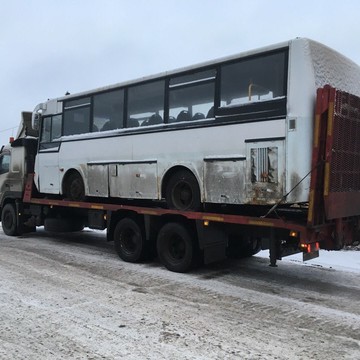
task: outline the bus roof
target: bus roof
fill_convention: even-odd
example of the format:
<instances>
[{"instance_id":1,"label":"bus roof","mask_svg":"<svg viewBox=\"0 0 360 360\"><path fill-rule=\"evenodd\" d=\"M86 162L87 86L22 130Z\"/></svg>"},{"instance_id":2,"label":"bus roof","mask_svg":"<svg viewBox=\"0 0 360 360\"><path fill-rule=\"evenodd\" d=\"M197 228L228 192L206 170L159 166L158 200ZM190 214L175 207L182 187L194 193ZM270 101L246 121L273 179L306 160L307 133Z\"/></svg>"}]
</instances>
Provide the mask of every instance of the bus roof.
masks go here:
<instances>
[{"instance_id":1,"label":"bus roof","mask_svg":"<svg viewBox=\"0 0 360 360\"><path fill-rule=\"evenodd\" d=\"M283 48L288 47L291 41L288 41L280 43L243 52L228 56L207 61L183 67L168 71L166 71L152 75L142 77L102 87L97 88L90 90L69 95L65 95L56 99L60 101L64 100L68 100L73 97L78 97L88 95L97 92L107 91L113 89L127 86L156 79L192 71L193 70L204 68L224 62L256 55L261 53L268 52Z\"/></svg>"},{"instance_id":2,"label":"bus roof","mask_svg":"<svg viewBox=\"0 0 360 360\"><path fill-rule=\"evenodd\" d=\"M296 38L291 40L259 48L220 58L175 69L176 70L167 71L153 75L143 77L85 91L59 97L51 100L61 101L88 95L99 92L105 92L114 89L166 77L188 72L199 69L208 67L237 59L249 57L259 54L278 50L283 48L290 47L292 43L296 43L309 51L311 59L313 63L316 82L316 87L321 87L328 83L341 90L351 92L355 95L360 96L360 67L351 60L334 50L322 44L307 38ZM326 73L320 63L316 67L316 63L326 61L327 63L334 62L335 58L341 68L345 63L347 68L351 69L351 73L355 73L359 75L351 76L346 80L347 84L344 87L345 79L334 79L337 81L332 81L336 74L341 77L342 72L337 71L333 74ZM349 86L349 80L352 84ZM325 68L329 69L329 65Z\"/></svg>"}]
</instances>

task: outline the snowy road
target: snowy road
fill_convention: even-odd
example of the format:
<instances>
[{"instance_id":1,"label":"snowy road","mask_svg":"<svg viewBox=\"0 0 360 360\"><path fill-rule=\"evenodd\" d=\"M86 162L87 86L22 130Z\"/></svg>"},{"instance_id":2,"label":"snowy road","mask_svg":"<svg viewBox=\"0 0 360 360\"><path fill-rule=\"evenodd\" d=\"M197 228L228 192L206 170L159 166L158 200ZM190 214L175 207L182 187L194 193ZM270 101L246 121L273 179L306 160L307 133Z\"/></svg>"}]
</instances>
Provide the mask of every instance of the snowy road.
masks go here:
<instances>
[{"instance_id":1,"label":"snowy road","mask_svg":"<svg viewBox=\"0 0 360 360\"><path fill-rule=\"evenodd\" d=\"M143 264L128 264L118 259L111 243L106 243L103 233L86 231L78 234L50 236L43 231L18 238L7 237L0 231L0 359L241 359L360 359L360 271L348 264L352 271L344 271L332 266L301 265L297 260L279 262L279 268L268 267L268 259L260 256L242 261L229 261L199 269L189 274L179 274L168 272L156 261ZM360 256L360 252L353 252L355 265Z\"/></svg>"}]
</instances>

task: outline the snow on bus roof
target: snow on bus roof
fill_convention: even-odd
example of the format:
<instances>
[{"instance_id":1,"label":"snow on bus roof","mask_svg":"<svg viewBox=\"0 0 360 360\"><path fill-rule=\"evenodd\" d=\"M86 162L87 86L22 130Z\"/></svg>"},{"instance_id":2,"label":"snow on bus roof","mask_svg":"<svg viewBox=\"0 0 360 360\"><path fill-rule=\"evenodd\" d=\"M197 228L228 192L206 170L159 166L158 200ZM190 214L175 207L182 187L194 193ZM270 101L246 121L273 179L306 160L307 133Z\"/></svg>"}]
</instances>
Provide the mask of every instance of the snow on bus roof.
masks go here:
<instances>
[{"instance_id":1,"label":"snow on bus roof","mask_svg":"<svg viewBox=\"0 0 360 360\"><path fill-rule=\"evenodd\" d=\"M314 41L308 41L308 45L310 50L310 55L314 69L315 79L315 84L316 88L320 88L328 84L340 90L345 91L357 96L360 96L360 68L358 64L336 51L326 46Z\"/></svg>"}]
</instances>

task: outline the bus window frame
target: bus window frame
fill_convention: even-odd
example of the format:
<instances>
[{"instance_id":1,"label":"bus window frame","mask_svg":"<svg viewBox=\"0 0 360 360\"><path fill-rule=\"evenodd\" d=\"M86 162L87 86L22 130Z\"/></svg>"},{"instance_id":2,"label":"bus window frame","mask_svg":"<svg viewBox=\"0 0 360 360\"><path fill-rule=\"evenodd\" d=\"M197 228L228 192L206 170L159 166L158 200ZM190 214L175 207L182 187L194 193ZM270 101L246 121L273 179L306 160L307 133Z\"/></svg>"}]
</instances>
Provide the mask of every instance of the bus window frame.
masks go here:
<instances>
[{"instance_id":1,"label":"bus window frame","mask_svg":"<svg viewBox=\"0 0 360 360\"><path fill-rule=\"evenodd\" d=\"M42 150L49 151L58 151L60 145L62 133L63 122L63 118L62 114L56 114L52 115L48 115L44 116L41 118L40 129L39 140L40 138L39 145L39 151L41 152ZM60 134L57 138L53 138L53 122L54 118L58 118L56 117L60 118ZM44 126L44 122L48 119L50 119L49 139L43 140Z\"/></svg>"},{"instance_id":2,"label":"bus window frame","mask_svg":"<svg viewBox=\"0 0 360 360\"><path fill-rule=\"evenodd\" d=\"M124 136L141 133L148 133L177 130L190 127L200 127L219 126L236 123L242 123L271 120L278 119L286 117L288 90L288 85L289 47L286 46L281 48L248 56L236 58L193 69L152 78L148 80L135 82L131 82L125 85L99 91L89 93L69 99L62 99L64 109L62 115L62 136L65 137L60 141L80 141L89 138L93 138L92 133L99 133L93 129L94 103L94 99L97 95L113 91L123 90L123 127L114 131L104 133L101 137ZM251 102L237 106L221 107L221 91L222 69L225 65L240 63L244 61L266 57L273 54L284 54L283 75L283 88L284 96L268 100L257 102ZM214 83L214 106L213 117L207 117L204 119L180 122L170 122L169 112L170 110L170 91L200 85L207 83ZM153 82L163 82L164 90L164 95L163 122L154 126L148 126L128 127L129 117L129 89L139 86L150 84ZM89 127L87 132L70 135L64 135L64 114L68 109L89 107L90 116ZM207 78L181 83L170 84L172 79L179 79L207 72L212 72L216 75ZM66 106L67 102L75 102L73 106ZM76 137L83 134L88 134L87 138L83 136ZM51 146L42 146L48 150ZM81 103L76 104L77 100ZM87 103L84 100L89 99Z\"/></svg>"}]
</instances>

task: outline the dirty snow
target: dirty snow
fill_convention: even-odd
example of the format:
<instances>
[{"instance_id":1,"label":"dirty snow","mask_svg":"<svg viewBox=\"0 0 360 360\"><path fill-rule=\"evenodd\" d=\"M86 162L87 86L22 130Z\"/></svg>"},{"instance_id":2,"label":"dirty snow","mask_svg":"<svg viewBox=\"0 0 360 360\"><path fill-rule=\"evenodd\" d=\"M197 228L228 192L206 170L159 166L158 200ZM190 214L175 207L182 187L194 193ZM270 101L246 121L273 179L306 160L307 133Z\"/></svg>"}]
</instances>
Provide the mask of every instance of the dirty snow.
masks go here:
<instances>
[{"instance_id":1,"label":"dirty snow","mask_svg":"<svg viewBox=\"0 0 360 360\"><path fill-rule=\"evenodd\" d=\"M360 251L343 250L337 251L332 251L320 250L319 257L305 262L303 262L302 258L302 254L296 254L291 256L285 257L282 261L300 264L304 266L311 267L321 267L325 269L330 269L360 273ZM262 251L255 256L266 258L270 257L268 251ZM281 265L281 261L277 264Z\"/></svg>"},{"instance_id":2,"label":"dirty snow","mask_svg":"<svg viewBox=\"0 0 360 360\"><path fill-rule=\"evenodd\" d=\"M7 237L0 231L0 359L218 359L358 359L360 351L360 310L359 251L322 252L321 257L303 265L297 258L290 257L278 263L278 268L270 268L265 254L241 261L229 261L197 269L188 274L178 274L167 271L156 260L138 264L125 263L119 260L113 249L113 244L105 241L104 233L86 230L80 233L51 235L42 230L22 237Z\"/></svg>"}]
</instances>

